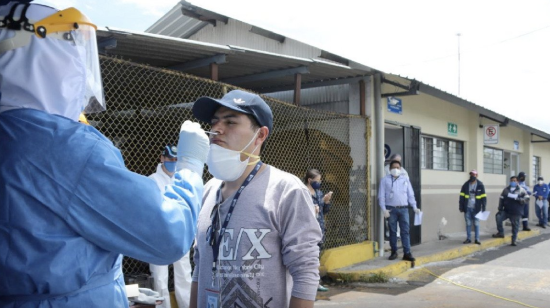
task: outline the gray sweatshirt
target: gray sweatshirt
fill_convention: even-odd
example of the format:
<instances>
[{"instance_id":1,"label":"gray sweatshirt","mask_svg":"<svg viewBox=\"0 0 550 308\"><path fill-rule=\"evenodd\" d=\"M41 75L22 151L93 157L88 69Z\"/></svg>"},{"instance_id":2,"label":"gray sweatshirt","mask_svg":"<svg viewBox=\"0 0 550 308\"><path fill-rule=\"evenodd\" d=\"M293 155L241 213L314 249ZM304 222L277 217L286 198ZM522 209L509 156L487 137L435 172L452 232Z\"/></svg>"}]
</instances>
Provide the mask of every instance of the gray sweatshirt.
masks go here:
<instances>
[{"instance_id":1,"label":"gray sweatshirt","mask_svg":"<svg viewBox=\"0 0 550 308\"><path fill-rule=\"evenodd\" d=\"M221 295L221 307L288 307L291 296L314 301L319 279L319 249L317 245L321 238L321 231L314 214L311 195L304 185L297 177L268 165L265 170L257 175L242 192L235 207L220 247L218 268L214 282ZM216 200L216 193L221 184L220 180L212 179L204 187L203 206L199 215L197 235L195 245L194 260L196 265L193 276L193 281L198 283L197 307L207 307L207 289L212 289L212 268L213 256L212 247L206 242L207 230L211 223L211 216ZM220 207L220 225L224 222L233 196L224 201Z\"/></svg>"}]
</instances>

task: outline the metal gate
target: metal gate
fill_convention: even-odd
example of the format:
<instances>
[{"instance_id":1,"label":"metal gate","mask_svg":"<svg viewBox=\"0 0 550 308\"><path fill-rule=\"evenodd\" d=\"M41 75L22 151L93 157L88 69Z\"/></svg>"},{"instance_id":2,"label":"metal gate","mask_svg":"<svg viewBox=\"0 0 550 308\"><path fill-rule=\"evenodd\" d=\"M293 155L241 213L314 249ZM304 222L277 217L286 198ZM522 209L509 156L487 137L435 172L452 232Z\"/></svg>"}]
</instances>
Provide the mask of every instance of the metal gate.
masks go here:
<instances>
[{"instance_id":1,"label":"metal gate","mask_svg":"<svg viewBox=\"0 0 550 308\"><path fill-rule=\"evenodd\" d=\"M407 167L407 170L414 193L418 208L421 209L422 200L421 199L421 168L420 145L421 142L420 129L412 127L404 127L403 134L404 132L404 154L402 158ZM414 226L414 212L410 210L410 239L411 245L416 245L421 243L421 226Z\"/></svg>"}]
</instances>

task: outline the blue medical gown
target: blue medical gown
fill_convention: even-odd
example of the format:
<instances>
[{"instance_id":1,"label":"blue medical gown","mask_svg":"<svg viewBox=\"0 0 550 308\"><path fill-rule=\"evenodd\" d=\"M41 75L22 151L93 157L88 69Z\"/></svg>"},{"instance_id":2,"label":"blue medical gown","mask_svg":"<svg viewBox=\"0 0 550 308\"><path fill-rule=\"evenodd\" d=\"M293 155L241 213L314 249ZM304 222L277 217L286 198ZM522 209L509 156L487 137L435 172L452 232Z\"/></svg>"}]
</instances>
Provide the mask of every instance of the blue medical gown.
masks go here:
<instances>
[{"instance_id":1,"label":"blue medical gown","mask_svg":"<svg viewBox=\"0 0 550 308\"><path fill-rule=\"evenodd\" d=\"M121 254L154 264L169 264L179 259L189 250L196 231L196 222L201 202L203 186L201 176L185 169L176 173L174 183L163 196L153 180L127 170L120 153L111 142L94 128L62 117L31 109L19 109L0 113L0 307L128 307L121 267Z\"/></svg>"}]
</instances>

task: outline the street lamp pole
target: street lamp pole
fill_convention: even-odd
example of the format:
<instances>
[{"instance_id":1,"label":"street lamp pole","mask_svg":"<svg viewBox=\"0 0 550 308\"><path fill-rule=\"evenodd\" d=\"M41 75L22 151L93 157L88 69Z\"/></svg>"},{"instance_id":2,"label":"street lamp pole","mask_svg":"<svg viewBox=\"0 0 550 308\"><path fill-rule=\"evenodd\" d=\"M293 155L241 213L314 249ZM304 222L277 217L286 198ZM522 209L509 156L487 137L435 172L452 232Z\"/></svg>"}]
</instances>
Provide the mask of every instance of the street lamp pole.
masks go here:
<instances>
[{"instance_id":1,"label":"street lamp pole","mask_svg":"<svg viewBox=\"0 0 550 308\"><path fill-rule=\"evenodd\" d=\"M460 38L461 34L459 33L457 33L458 45L458 96L460 96Z\"/></svg>"}]
</instances>

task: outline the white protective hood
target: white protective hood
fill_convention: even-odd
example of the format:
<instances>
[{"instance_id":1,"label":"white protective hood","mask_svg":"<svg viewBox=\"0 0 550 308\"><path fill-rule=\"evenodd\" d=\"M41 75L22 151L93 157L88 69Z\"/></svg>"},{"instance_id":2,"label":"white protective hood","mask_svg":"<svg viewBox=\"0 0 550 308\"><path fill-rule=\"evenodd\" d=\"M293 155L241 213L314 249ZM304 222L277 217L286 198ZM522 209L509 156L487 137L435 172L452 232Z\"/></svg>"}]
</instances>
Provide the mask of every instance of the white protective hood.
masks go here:
<instances>
[{"instance_id":1,"label":"white protective hood","mask_svg":"<svg viewBox=\"0 0 550 308\"><path fill-rule=\"evenodd\" d=\"M31 108L66 117L78 121L80 114L88 103L85 99L86 89L86 63L82 62L84 50L65 41L49 37L39 38L33 35L29 44L25 46L0 53L0 113L15 108ZM34 21L40 20L58 11L48 6L32 4L28 9L26 15L29 20ZM0 29L0 41L13 37L15 31ZM13 4L0 7L0 16L7 16Z\"/></svg>"}]
</instances>

